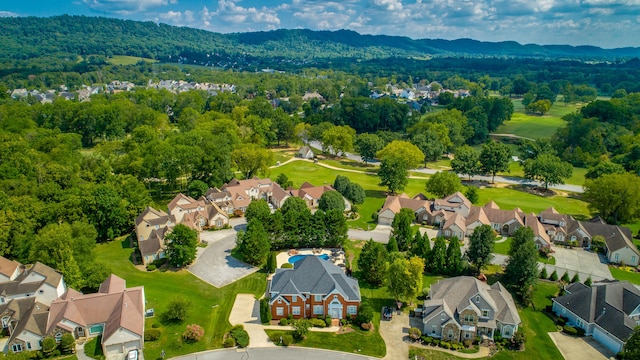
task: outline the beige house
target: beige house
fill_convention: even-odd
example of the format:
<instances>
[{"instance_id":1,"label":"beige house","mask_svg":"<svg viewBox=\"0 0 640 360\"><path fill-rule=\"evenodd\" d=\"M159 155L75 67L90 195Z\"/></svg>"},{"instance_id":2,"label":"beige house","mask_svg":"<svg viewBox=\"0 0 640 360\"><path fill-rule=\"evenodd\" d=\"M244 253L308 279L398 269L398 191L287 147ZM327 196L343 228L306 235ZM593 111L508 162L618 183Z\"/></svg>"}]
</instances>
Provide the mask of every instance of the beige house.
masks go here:
<instances>
[{"instance_id":1,"label":"beige house","mask_svg":"<svg viewBox=\"0 0 640 360\"><path fill-rule=\"evenodd\" d=\"M396 214L399 213L401 208L408 208L414 211L416 215L416 222L427 222L429 219L429 214L427 213L430 207L430 202L423 197L421 193L410 199L405 193L397 196L387 196L384 204L378 214L378 224L385 225L391 225Z\"/></svg>"},{"instance_id":2,"label":"beige house","mask_svg":"<svg viewBox=\"0 0 640 360\"><path fill-rule=\"evenodd\" d=\"M309 208L314 209L318 207L320 198L325 192L330 191L337 191L330 185L315 186L308 182L306 182L301 185L300 189L293 189L289 190L290 196L298 197L304 200ZM345 211L350 211L351 207L351 203L347 199L343 197L343 200L345 204Z\"/></svg>"},{"instance_id":3,"label":"beige house","mask_svg":"<svg viewBox=\"0 0 640 360\"><path fill-rule=\"evenodd\" d=\"M601 236L605 239L606 251L607 260L614 263L623 263L630 266L638 267L640 259L640 253L632 240L633 237L629 228L606 224L601 218L595 218L587 222L581 222L584 228L588 231L591 236Z\"/></svg>"},{"instance_id":4,"label":"beige house","mask_svg":"<svg viewBox=\"0 0 640 360\"><path fill-rule=\"evenodd\" d=\"M204 196L209 201L217 205L224 212L228 214L232 214L236 211L245 212L249 204L254 200L264 200L271 204L275 209L280 208L286 199L291 195L270 179L260 179L256 177L252 179L242 180L234 179L220 188L210 188Z\"/></svg>"},{"instance_id":5,"label":"beige house","mask_svg":"<svg viewBox=\"0 0 640 360\"><path fill-rule=\"evenodd\" d=\"M144 330L145 296L143 287L126 288L126 281L112 274L101 285L98 293L86 295L70 289L62 296L51 303L47 324L47 334L57 339L61 338L65 332L71 333L77 339L84 339L102 335L101 346L107 359L121 359L131 350L142 350L144 346Z\"/></svg>"}]
</instances>

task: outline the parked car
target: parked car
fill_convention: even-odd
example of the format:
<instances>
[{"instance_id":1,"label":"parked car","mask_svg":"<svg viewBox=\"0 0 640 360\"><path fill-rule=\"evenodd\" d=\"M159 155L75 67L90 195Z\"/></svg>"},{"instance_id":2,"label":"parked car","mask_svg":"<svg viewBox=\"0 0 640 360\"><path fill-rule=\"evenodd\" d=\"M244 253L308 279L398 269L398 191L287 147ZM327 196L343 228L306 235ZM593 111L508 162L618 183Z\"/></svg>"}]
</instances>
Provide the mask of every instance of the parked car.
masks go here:
<instances>
[{"instance_id":1,"label":"parked car","mask_svg":"<svg viewBox=\"0 0 640 360\"><path fill-rule=\"evenodd\" d=\"M128 352L126 360L138 360L138 350L136 349L132 350L131 350Z\"/></svg>"}]
</instances>

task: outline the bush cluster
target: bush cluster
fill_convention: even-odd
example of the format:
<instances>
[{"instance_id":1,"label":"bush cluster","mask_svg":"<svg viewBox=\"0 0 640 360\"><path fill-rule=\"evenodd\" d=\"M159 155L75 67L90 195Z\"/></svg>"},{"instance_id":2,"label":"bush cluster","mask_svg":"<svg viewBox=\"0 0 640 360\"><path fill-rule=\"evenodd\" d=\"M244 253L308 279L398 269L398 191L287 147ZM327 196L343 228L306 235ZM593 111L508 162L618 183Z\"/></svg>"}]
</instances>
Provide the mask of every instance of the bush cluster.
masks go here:
<instances>
[{"instance_id":1,"label":"bush cluster","mask_svg":"<svg viewBox=\"0 0 640 360\"><path fill-rule=\"evenodd\" d=\"M155 328L151 328L144 331L144 341L156 341L160 338L161 334L161 332L159 329Z\"/></svg>"},{"instance_id":2,"label":"bush cluster","mask_svg":"<svg viewBox=\"0 0 640 360\"><path fill-rule=\"evenodd\" d=\"M237 346L241 347L243 348L248 346L249 344L249 336L247 332L242 325L235 325L230 331L230 335L235 339Z\"/></svg>"},{"instance_id":3,"label":"bush cluster","mask_svg":"<svg viewBox=\"0 0 640 360\"><path fill-rule=\"evenodd\" d=\"M182 335L183 339L188 342L196 342L200 340L203 336L204 334L204 329L200 326L197 324L192 324L187 326L185 331Z\"/></svg>"},{"instance_id":4,"label":"bush cluster","mask_svg":"<svg viewBox=\"0 0 640 360\"><path fill-rule=\"evenodd\" d=\"M271 311L269 305L269 298L264 298L260 300L260 315L261 321L263 324L267 324L272 320L272 316Z\"/></svg>"},{"instance_id":5,"label":"bush cluster","mask_svg":"<svg viewBox=\"0 0 640 360\"><path fill-rule=\"evenodd\" d=\"M319 318L314 318L309 320L311 325L314 327L323 328L327 326L325 319Z\"/></svg>"},{"instance_id":6,"label":"bush cluster","mask_svg":"<svg viewBox=\"0 0 640 360\"><path fill-rule=\"evenodd\" d=\"M447 341L438 339L428 336L422 336L422 338L423 342L427 345L437 346L445 349L456 350L461 350L466 348L465 344L455 341Z\"/></svg>"},{"instance_id":7,"label":"bush cluster","mask_svg":"<svg viewBox=\"0 0 640 360\"><path fill-rule=\"evenodd\" d=\"M291 334L282 332L275 332L269 335L269 337L272 342L277 345L288 346L294 343L293 337Z\"/></svg>"}]
</instances>

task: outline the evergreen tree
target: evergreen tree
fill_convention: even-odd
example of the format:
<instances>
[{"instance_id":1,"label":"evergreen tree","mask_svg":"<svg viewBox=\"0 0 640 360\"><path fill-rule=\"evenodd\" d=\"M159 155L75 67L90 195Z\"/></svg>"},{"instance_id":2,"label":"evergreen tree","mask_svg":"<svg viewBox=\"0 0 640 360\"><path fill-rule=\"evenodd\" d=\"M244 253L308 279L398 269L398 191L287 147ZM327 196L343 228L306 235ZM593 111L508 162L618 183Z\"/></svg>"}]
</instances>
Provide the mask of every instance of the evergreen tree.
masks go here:
<instances>
[{"instance_id":1,"label":"evergreen tree","mask_svg":"<svg viewBox=\"0 0 640 360\"><path fill-rule=\"evenodd\" d=\"M565 271L566 272L562 275L561 280L561 281L565 283L569 283L570 282L570 278L567 272Z\"/></svg>"},{"instance_id":2,"label":"evergreen tree","mask_svg":"<svg viewBox=\"0 0 640 360\"><path fill-rule=\"evenodd\" d=\"M548 274L546 269L547 268L543 266L541 271L540 272L540 276L539 274L540 279L546 279L548 278Z\"/></svg>"},{"instance_id":3,"label":"evergreen tree","mask_svg":"<svg viewBox=\"0 0 640 360\"><path fill-rule=\"evenodd\" d=\"M402 208L399 213L395 215L392 223L392 227L391 238L395 239L398 247L399 251L408 251L412 235L412 230L411 225L415 216L413 210L406 208Z\"/></svg>"},{"instance_id":4,"label":"evergreen tree","mask_svg":"<svg viewBox=\"0 0 640 360\"><path fill-rule=\"evenodd\" d=\"M461 251L460 247L460 243L457 237L452 237L454 238L449 239L449 244L446 251L446 273L451 276L456 276L461 274L464 269L464 265Z\"/></svg>"},{"instance_id":5,"label":"evergreen tree","mask_svg":"<svg viewBox=\"0 0 640 360\"><path fill-rule=\"evenodd\" d=\"M395 237L391 237L388 242L386 246L386 250L390 253L397 252L399 251L398 245Z\"/></svg>"},{"instance_id":6,"label":"evergreen tree","mask_svg":"<svg viewBox=\"0 0 640 360\"><path fill-rule=\"evenodd\" d=\"M270 244L268 234L259 220L254 219L247 224L246 232L242 233L243 232L238 233L237 238L239 249L242 252L244 261L255 266L261 266L265 264L270 251Z\"/></svg>"},{"instance_id":7,"label":"evergreen tree","mask_svg":"<svg viewBox=\"0 0 640 360\"><path fill-rule=\"evenodd\" d=\"M272 251L268 253L269 254L267 262L267 269L268 273L274 273L276 269L277 265L276 253Z\"/></svg>"},{"instance_id":8,"label":"evergreen tree","mask_svg":"<svg viewBox=\"0 0 640 360\"><path fill-rule=\"evenodd\" d=\"M592 278L590 276L585 280L584 285L585 285L589 287L593 286L592 285Z\"/></svg>"},{"instance_id":9,"label":"evergreen tree","mask_svg":"<svg viewBox=\"0 0 640 360\"><path fill-rule=\"evenodd\" d=\"M570 282L573 283L581 282L579 275L579 274L580 273L576 272L573 277L572 277Z\"/></svg>"},{"instance_id":10,"label":"evergreen tree","mask_svg":"<svg viewBox=\"0 0 640 360\"><path fill-rule=\"evenodd\" d=\"M622 351L620 355L622 359L627 360L635 360L640 359L640 326L636 326L630 336L625 343Z\"/></svg>"},{"instance_id":11,"label":"evergreen tree","mask_svg":"<svg viewBox=\"0 0 640 360\"><path fill-rule=\"evenodd\" d=\"M508 254L512 256L519 247L523 244L529 241L534 241L534 234L531 228L527 226L519 227L514 234L512 240Z\"/></svg>"},{"instance_id":12,"label":"evergreen tree","mask_svg":"<svg viewBox=\"0 0 640 360\"><path fill-rule=\"evenodd\" d=\"M470 239L470 245L466 254L468 261L474 265L478 273L482 271L482 269L488 265L492 257L493 247L495 239L494 231L490 225L481 225L475 229Z\"/></svg>"},{"instance_id":13,"label":"evergreen tree","mask_svg":"<svg viewBox=\"0 0 640 360\"><path fill-rule=\"evenodd\" d=\"M430 259L431 272L435 274L445 274L446 270L446 252L447 252L445 239L441 235L435 239L433 250L432 248Z\"/></svg>"},{"instance_id":14,"label":"evergreen tree","mask_svg":"<svg viewBox=\"0 0 640 360\"><path fill-rule=\"evenodd\" d=\"M431 268L429 264L430 258L431 248L430 241L426 232L421 236L419 230L416 235L416 239L413 244L412 251L412 255L420 257L425 260L425 267L424 271L430 271Z\"/></svg>"},{"instance_id":15,"label":"evergreen tree","mask_svg":"<svg viewBox=\"0 0 640 360\"><path fill-rule=\"evenodd\" d=\"M382 244L375 242L371 239L365 243L357 263L361 273L361 275L365 281L375 286L380 286L384 281L386 274L386 262L387 252Z\"/></svg>"},{"instance_id":16,"label":"evergreen tree","mask_svg":"<svg viewBox=\"0 0 640 360\"><path fill-rule=\"evenodd\" d=\"M554 270L550 276L549 279L553 281L557 281L558 279L558 275L556 270Z\"/></svg>"},{"instance_id":17,"label":"evergreen tree","mask_svg":"<svg viewBox=\"0 0 640 360\"><path fill-rule=\"evenodd\" d=\"M505 281L510 288L517 294L524 304L529 304L532 299L536 286L539 274L538 272L537 253L533 236L520 244L513 250L513 254L509 257L507 266L505 270Z\"/></svg>"}]
</instances>

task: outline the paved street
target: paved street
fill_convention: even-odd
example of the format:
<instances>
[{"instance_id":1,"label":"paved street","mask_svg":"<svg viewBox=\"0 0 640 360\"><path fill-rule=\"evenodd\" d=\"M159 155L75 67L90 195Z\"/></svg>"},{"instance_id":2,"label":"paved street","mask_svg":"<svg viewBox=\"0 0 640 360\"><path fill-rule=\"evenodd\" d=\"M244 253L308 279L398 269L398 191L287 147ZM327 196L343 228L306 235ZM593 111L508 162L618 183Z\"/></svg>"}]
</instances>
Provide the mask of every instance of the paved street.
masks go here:
<instances>
[{"instance_id":1,"label":"paved street","mask_svg":"<svg viewBox=\"0 0 640 360\"><path fill-rule=\"evenodd\" d=\"M173 358L173 360L271 360L275 359L282 360L325 360L329 359L334 360L364 360L368 359L373 360L377 358L332 351L297 347L277 347L273 348L261 348L239 349L217 350L185 355L180 357Z\"/></svg>"}]
</instances>

